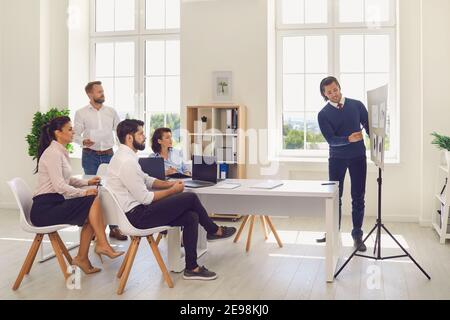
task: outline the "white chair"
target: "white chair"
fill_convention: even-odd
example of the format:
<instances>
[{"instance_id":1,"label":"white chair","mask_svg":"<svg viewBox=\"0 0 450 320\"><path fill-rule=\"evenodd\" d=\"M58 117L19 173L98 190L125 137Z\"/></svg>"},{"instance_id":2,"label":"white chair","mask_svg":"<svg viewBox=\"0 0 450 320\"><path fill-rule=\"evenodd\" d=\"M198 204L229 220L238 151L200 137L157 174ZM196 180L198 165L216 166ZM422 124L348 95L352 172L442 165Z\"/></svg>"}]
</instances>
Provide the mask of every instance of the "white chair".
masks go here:
<instances>
[{"instance_id":1,"label":"white chair","mask_svg":"<svg viewBox=\"0 0 450 320\"><path fill-rule=\"evenodd\" d=\"M102 204L105 211L109 211L109 214L115 213L117 219L118 225L123 234L130 236L131 242L117 276L120 280L117 294L122 294L126 285L138 248L142 237L146 237L163 275L165 281L170 288L174 286L171 278L159 251L158 246L153 237L153 234L168 230L179 229L178 227L164 226L147 229L138 229L132 226L120 206L111 190L106 186L101 188L104 190Z\"/></svg>"},{"instance_id":2,"label":"white chair","mask_svg":"<svg viewBox=\"0 0 450 320\"><path fill-rule=\"evenodd\" d=\"M108 165L108 163L102 163L98 168L96 175L101 177L105 177L107 173Z\"/></svg>"},{"instance_id":3,"label":"white chair","mask_svg":"<svg viewBox=\"0 0 450 320\"><path fill-rule=\"evenodd\" d=\"M108 163L102 163L98 168L96 175L102 178L102 183L104 186L107 182L107 177ZM115 214L114 215L114 210L111 212L107 210L104 210L105 223L108 225L118 225L117 218ZM159 233L156 240L155 239L157 246L161 240L163 236L166 236L166 233ZM100 198L103 205L103 192L100 192Z\"/></svg>"},{"instance_id":4,"label":"white chair","mask_svg":"<svg viewBox=\"0 0 450 320\"><path fill-rule=\"evenodd\" d=\"M18 289L25 275L29 274L39 248L42 242L44 235L48 235L62 272L66 280L69 276L67 270L67 266L64 257L66 258L70 266L72 263L72 259L64 243L59 236L57 231L71 226L69 225L56 225L44 227L37 227L32 224L30 220L30 214L32 203L32 194L29 188L23 179L19 178L13 178L8 184L13 193L20 211L20 225L23 230L29 233L34 233L36 235L23 265L15 282L12 288L14 290Z\"/></svg>"}]
</instances>

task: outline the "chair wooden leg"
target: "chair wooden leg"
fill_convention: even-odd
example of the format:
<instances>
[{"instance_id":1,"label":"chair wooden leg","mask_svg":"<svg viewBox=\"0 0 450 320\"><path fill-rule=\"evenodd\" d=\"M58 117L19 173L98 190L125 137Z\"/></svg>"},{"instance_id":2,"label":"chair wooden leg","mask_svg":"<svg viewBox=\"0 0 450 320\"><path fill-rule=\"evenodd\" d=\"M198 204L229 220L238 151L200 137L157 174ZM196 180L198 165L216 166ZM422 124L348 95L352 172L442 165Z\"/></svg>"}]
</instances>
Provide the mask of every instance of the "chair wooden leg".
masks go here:
<instances>
[{"instance_id":1,"label":"chair wooden leg","mask_svg":"<svg viewBox=\"0 0 450 320\"><path fill-rule=\"evenodd\" d=\"M260 216L261 224L263 229L264 239L266 240L268 239L268 235L266 223L265 218L264 216Z\"/></svg>"},{"instance_id":2,"label":"chair wooden leg","mask_svg":"<svg viewBox=\"0 0 450 320\"><path fill-rule=\"evenodd\" d=\"M284 246L283 245L280 239L272 222L270 217L269 216L265 216L265 218L270 228L273 233L280 248Z\"/></svg>"},{"instance_id":3,"label":"chair wooden leg","mask_svg":"<svg viewBox=\"0 0 450 320\"><path fill-rule=\"evenodd\" d=\"M28 274L30 270L40 246L44 235L42 234L36 234L36 235L32 244L28 252L27 256L16 280L12 288L14 291L18 289L26 273L27 274Z\"/></svg>"},{"instance_id":4,"label":"chair wooden leg","mask_svg":"<svg viewBox=\"0 0 450 320\"><path fill-rule=\"evenodd\" d=\"M62 272L63 272L64 278L66 279L70 276L67 272L67 265L64 259L62 252L62 248L61 248L56 235L54 234L57 232L53 232L55 233L48 234L51 243Z\"/></svg>"},{"instance_id":5,"label":"chair wooden leg","mask_svg":"<svg viewBox=\"0 0 450 320\"><path fill-rule=\"evenodd\" d=\"M68 250L67 249L65 244L60 237L58 233L59 232L55 232L56 239L57 239L63 254L66 258L66 259L70 266L71 264L72 266L72 258Z\"/></svg>"},{"instance_id":6,"label":"chair wooden leg","mask_svg":"<svg viewBox=\"0 0 450 320\"><path fill-rule=\"evenodd\" d=\"M130 251L128 259L127 257L127 262L123 271L123 273L120 279L119 285L117 290L117 294L120 295L123 293L125 287L134 261L141 238L139 237L132 237L132 241L129 249Z\"/></svg>"},{"instance_id":7,"label":"chair wooden leg","mask_svg":"<svg viewBox=\"0 0 450 320\"><path fill-rule=\"evenodd\" d=\"M152 235L151 235L147 237L148 241L155 257L163 275L165 281L169 287L169 288L173 288L174 286L173 282L168 271L159 251L158 246L154 239Z\"/></svg>"},{"instance_id":8,"label":"chair wooden leg","mask_svg":"<svg viewBox=\"0 0 450 320\"><path fill-rule=\"evenodd\" d=\"M122 263L119 269L117 274L117 278L121 278L125 267L130 255L131 247L132 249L131 243L126 253Z\"/></svg>"},{"instance_id":9,"label":"chair wooden leg","mask_svg":"<svg viewBox=\"0 0 450 320\"><path fill-rule=\"evenodd\" d=\"M250 217L248 214L247 216L245 216L235 237L234 242L235 243L239 241L241 234L247 222Z\"/></svg>"},{"instance_id":10,"label":"chair wooden leg","mask_svg":"<svg viewBox=\"0 0 450 320\"><path fill-rule=\"evenodd\" d=\"M253 214L250 218L250 223L249 230L247 238L246 251L247 253L250 249L251 241L253 229L255 218L255 217Z\"/></svg>"},{"instance_id":11,"label":"chair wooden leg","mask_svg":"<svg viewBox=\"0 0 450 320\"><path fill-rule=\"evenodd\" d=\"M160 233L158 233L157 239L155 241L157 246L159 246L159 244L162 238L162 234Z\"/></svg>"},{"instance_id":12,"label":"chair wooden leg","mask_svg":"<svg viewBox=\"0 0 450 320\"><path fill-rule=\"evenodd\" d=\"M35 258L39 249L42 244L42 242L44 235L42 234L38 240L37 247L33 249L33 253L31 257L31 260L26 271L26 275L28 275L30 272L32 267L35 260ZM35 240L36 238L39 235L36 235ZM30 252L31 250L32 248L30 248Z\"/></svg>"}]
</instances>

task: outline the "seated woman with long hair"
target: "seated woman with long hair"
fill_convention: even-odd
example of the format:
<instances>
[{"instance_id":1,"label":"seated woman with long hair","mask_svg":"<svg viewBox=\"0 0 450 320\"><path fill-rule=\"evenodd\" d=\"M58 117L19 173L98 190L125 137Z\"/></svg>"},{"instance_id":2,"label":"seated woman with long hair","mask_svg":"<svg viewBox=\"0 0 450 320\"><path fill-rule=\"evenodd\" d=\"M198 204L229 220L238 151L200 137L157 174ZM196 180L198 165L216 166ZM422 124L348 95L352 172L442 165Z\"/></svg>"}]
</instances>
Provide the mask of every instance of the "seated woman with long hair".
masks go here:
<instances>
[{"instance_id":1,"label":"seated woman with long hair","mask_svg":"<svg viewBox=\"0 0 450 320\"><path fill-rule=\"evenodd\" d=\"M173 144L172 133L171 129L162 127L155 130L151 139L151 147L153 152L149 157L160 157L164 158L165 170L166 177L175 174L183 174L191 177L191 173L188 168L183 159L183 154L181 150L175 149L173 148Z\"/></svg>"},{"instance_id":2,"label":"seated woman with long hair","mask_svg":"<svg viewBox=\"0 0 450 320\"><path fill-rule=\"evenodd\" d=\"M42 128L38 150L36 172L38 176L38 186L33 198L33 202L30 215L31 222L36 226L40 227L61 224L66 224L82 226L80 237L80 247L77 255L73 260L73 264L78 266L87 274L98 272L102 269L93 267L88 257L89 245L95 233L96 239L95 254L105 255L113 259L123 254L125 252L115 252L106 239L105 227L97 188L82 189L82 187L99 185L100 180L97 176L89 180L82 180L71 177L71 169L68 152L65 147L73 140L74 133L70 118L66 116L62 116L53 119Z\"/></svg>"}]
</instances>

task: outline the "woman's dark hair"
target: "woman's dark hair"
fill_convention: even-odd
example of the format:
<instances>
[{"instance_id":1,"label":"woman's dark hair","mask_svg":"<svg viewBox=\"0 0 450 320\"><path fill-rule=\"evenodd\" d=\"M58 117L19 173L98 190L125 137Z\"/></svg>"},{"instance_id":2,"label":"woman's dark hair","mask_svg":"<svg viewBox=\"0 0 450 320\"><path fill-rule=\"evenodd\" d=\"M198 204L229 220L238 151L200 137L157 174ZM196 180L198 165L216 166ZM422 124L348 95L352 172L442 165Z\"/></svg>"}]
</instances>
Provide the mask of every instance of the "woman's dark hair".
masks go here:
<instances>
[{"instance_id":1,"label":"woman's dark hair","mask_svg":"<svg viewBox=\"0 0 450 320\"><path fill-rule=\"evenodd\" d=\"M144 127L144 122L140 120L132 119L126 119L119 123L117 127L117 136L120 142L120 143L125 144L126 140L126 136L129 134L133 135L137 132L138 132L140 126Z\"/></svg>"},{"instance_id":2,"label":"woman's dark hair","mask_svg":"<svg viewBox=\"0 0 450 320\"><path fill-rule=\"evenodd\" d=\"M70 117L66 116L61 116L55 118L51 120L41 128L41 133L40 133L38 150L37 159L37 164L35 169L35 173L39 172L38 171L39 160L43 153L49 146L53 140L56 140L55 131L57 130L62 131L62 129L67 123L71 121Z\"/></svg>"},{"instance_id":3,"label":"woman's dark hair","mask_svg":"<svg viewBox=\"0 0 450 320\"><path fill-rule=\"evenodd\" d=\"M341 90L341 87L338 80L334 77L333 76L329 76L329 77L323 79L320 84L320 90L321 94L325 101L326 101L330 100L326 97L325 92L325 86L327 86L333 83L337 83L336 84Z\"/></svg>"},{"instance_id":4,"label":"woman's dark hair","mask_svg":"<svg viewBox=\"0 0 450 320\"><path fill-rule=\"evenodd\" d=\"M171 129L163 127L162 128L158 128L155 130L151 139L151 147L154 153L160 153L161 151L161 146L158 140L160 140L163 138L163 134L166 133L170 133L172 132Z\"/></svg>"}]
</instances>

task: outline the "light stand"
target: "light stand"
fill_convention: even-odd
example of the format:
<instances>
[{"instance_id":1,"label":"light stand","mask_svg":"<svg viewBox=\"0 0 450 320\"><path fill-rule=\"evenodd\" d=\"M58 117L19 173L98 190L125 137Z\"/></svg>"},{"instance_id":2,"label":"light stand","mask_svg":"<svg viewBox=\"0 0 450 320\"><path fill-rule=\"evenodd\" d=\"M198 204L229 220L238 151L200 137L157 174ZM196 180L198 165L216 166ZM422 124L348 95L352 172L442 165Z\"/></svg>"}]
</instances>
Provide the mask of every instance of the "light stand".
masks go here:
<instances>
[{"instance_id":1,"label":"light stand","mask_svg":"<svg viewBox=\"0 0 450 320\"><path fill-rule=\"evenodd\" d=\"M378 184L378 214L376 223L373 228L365 238L354 251L351 255L336 273L334 276L336 278L345 267L351 259L355 256L376 260L385 260L398 258L405 257L409 257L414 263L430 281L430 277L399 242L389 231L382 222L381 213L381 204L382 182L382 170L383 169L379 168L379 175L377 180ZM382 257L381 254L381 231L382 229L388 234L403 251L406 254L401 255ZM371 234L376 231L376 237L373 255L377 252L377 256L370 256L359 254L357 253L359 249L366 241L371 235Z\"/></svg>"}]
</instances>

